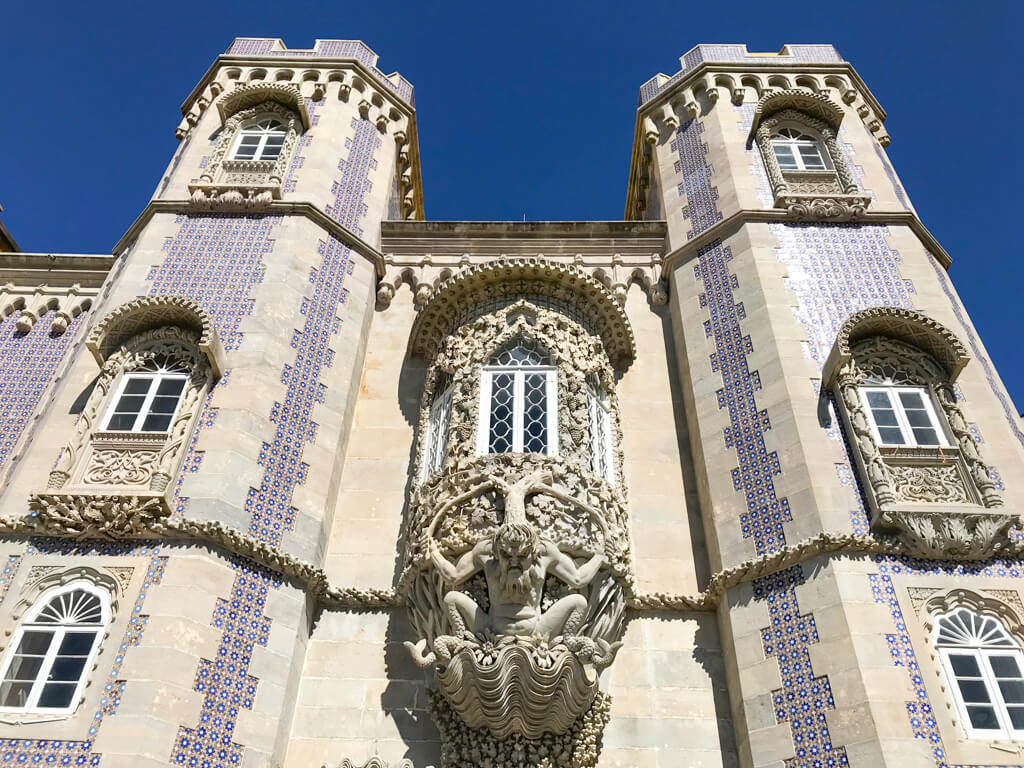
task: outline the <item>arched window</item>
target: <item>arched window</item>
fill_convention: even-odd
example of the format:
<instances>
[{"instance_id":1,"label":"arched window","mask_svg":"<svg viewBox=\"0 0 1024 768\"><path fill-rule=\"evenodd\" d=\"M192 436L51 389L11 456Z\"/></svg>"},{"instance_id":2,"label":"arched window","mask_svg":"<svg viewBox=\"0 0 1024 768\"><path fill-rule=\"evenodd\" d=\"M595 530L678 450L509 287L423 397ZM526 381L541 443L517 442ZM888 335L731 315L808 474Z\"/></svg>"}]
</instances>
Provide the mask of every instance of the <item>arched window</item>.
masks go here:
<instances>
[{"instance_id":1,"label":"arched window","mask_svg":"<svg viewBox=\"0 0 1024 768\"><path fill-rule=\"evenodd\" d=\"M435 393L428 416L427 433L421 473L421 481L426 479L430 474L439 470L443 463L446 451L452 404L453 387L450 377L446 374L438 377L435 389Z\"/></svg>"},{"instance_id":2,"label":"arched window","mask_svg":"<svg viewBox=\"0 0 1024 768\"><path fill-rule=\"evenodd\" d=\"M821 171L828 170L827 153L823 149L818 139L793 127L783 127L772 136L771 143L779 168L783 171Z\"/></svg>"},{"instance_id":3,"label":"arched window","mask_svg":"<svg viewBox=\"0 0 1024 768\"><path fill-rule=\"evenodd\" d=\"M557 453L556 369L551 363L548 353L531 340L523 339L499 351L483 369L481 383L481 418L477 453L484 454L515 452L527 452L553 455Z\"/></svg>"},{"instance_id":4,"label":"arched window","mask_svg":"<svg viewBox=\"0 0 1024 768\"><path fill-rule=\"evenodd\" d=\"M15 634L5 661L0 689L0 709L54 713L68 713L74 709L104 630L110 619L109 595L101 589L83 580L46 592L29 612Z\"/></svg>"},{"instance_id":5,"label":"arched window","mask_svg":"<svg viewBox=\"0 0 1024 768\"><path fill-rule=\"evenodd\" d=\"M233 160L256 161L271 161L277 159L283 148L288 129L280 120L270 117L263 117L248 122L241 127L233 150L229 159Z\"/></svg>"},{"instance_id":6,"label":"arched window","mask_svg":"<svg viewBox=\"0 0 1024 768\"><path fill-rule=\"evenodd\" d=\"M613 443L611 427L611 409L608 399L595 376L588 379L588 406L590 431L591 467L594 472L610 483L614 483L614 470Z\"/></svg>"},{"instance_id":7,"label":"arched window","mask_svg":"<svg viewBox=\"0 0 1024 768\"><path fill-rule=\"evenodd\" d=\"M112 431L143 432L163 432L169 429L192 371L185 366L180 359L174 360L163 355L147 361L144 369L124 374L116 394L111 403L104 424L104 429Z\"/></svg>"},{"instance_id":8,"label":"arched window","mask_svg":"<svg viewBox=\"0 0 1024 768\"><path fill-rule=\"evenodd\" d=\"M969 737L990 739L997 738L1017 739L1024 736L1024 656L1018 644L998 620L962 607L939 618L936 623L935 640L955 703Z\"/></svg>"}]
</instances>

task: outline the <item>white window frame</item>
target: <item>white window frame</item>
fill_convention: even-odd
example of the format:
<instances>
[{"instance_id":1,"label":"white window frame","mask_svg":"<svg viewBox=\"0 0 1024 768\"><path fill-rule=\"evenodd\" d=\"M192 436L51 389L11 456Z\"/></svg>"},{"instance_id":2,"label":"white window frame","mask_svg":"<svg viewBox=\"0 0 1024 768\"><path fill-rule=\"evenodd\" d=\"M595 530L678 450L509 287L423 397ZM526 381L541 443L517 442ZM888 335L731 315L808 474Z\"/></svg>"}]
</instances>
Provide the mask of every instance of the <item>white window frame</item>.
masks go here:
<instances>
[{"instance_id":1,"label":"white window frame","mask_svg":"<svg viewBox=\"0 0 1024 768\"><path fill-rule=\"evenodd\" d=\"M105 431L110 429L108 425L115 415L117 405L129 381L133 379L149 379L151 383L142 406L131 429L126 430L122 429L113 431L156 435L165 434L170 430L158 431L144 431L140 428L145 422L146 417L150 415L150 409L161 384L165 380L181 380L185 382L171 417L169 426L173 424L188 385L189 374L162 371L146 371L126 372L122 376L114 396L110 402L102 422Z\"/></svg>"},{"instance_id":2,"label":"white window frame","mask_svg":"<svg viewBox=\"0 0 1024 768\"><path fill-rule=\"evenodd\" d=\"M525 375L542 373L545 377L546 397L546 413L548 442L546 455L558 456L557 381L557 368L553 366L487 366L482 369L481 379L480 416L478 434L477 455L489 455L491 415L491 401L493 377L500 374L513 374L513 399L512 452L523 452L524 415L525 409Z\"/></svg>"},{"instance_id":3,"label":"white window frame","mask_svg":"<svg viewBox=\"0 0 1024 768\"><path fill-rule=\"evenodd\" d=\"M803 126L789 125L783 125L776 129L769 140L775 160L782 172L825 172L834 170L831 158L822 140L809 132ZM824 166L823 168L806 168L803 157L799 151L799 146L814 145ZM797 165L797 168L783 168L775 149L776 145L782 145L790 147ZM807 139L792 138L780 135L780 131L789 129L809 138Z\"/></svg>"},{"instance_id":4,"label":"white window frame","mask_svg":"<svg viewBox=\"0 0 1024 768\"><path fill-rule=\"evenodd\" d=\"M77 709L85 684L95 663L99 648L111 620L110 597L108 592L87 581L77 581L47 590L37 599L29 613L20 623L9 644L0 667L0 683L5 680L25 631L46 631L54 633L25 705L20 707L0 706L0 712L13 712L39 714L71 714ZM57 656L57 652L65 635L86 632L94 632L93 642L68 706L63 708L39 707L38 702ZM41 623L35 620L50 602L61 594L79 589L88 592L99 598L101 606L101 621L96 624L65 625L52 623Z\"/></svg>"},{"instance_id":5,"label":"white window frame","mask_svg":"<svg viewBox=\"0 0 1024 768\"><path fill-rule=\"evenodd\" d=\"M873 385L861 385L859 389L862 405L867 414L876 443L879 447L949 447L948 437L941 421L938 417L929 389L925 387ZM912 392L920 395L930 422L937 435L939 441L937 445L919 445L906 415L904 407L898 396L899 392ZM871 391L885 393L896 416L898 426L904 440L901 444L886 443L882 441L874 413L868 401L868 395Z\"/></svg>"},{"instance_id":6,"label":"white window frame","mask_svg":"<svg viewBox=\"0 0 1024 768\"><path fill-rule=\"evenodd\" d=\"M934 635L943 673L964 731L968 738L988 740L999 739L1024 740L1024 729L1014 729L1009 716L1009 711L990 661L992 656L1013 656L1016 660L1018 668L1024 674L1024 653L999 620L974 611L970 612L999 623L1008 643L1004 645L984 644L977 642L958 644L938 644L938 638L941 630L940 621L964 609L960 606L951 612L936 617ZM951 655L962 656L972 656L976 662L1000 729L980 729L973 727L959 684L959 679L953 669Z\"/></svg>"},{"instance_id":7,"label":"white window frame","mask_svg":"<svg viewBox=\"0 0 1024 768\"><path fill-rule=\"evenodd\" d=\"M420 481L424 481L433 473L439 470L443 464L447 446L454 384L447 387L442 393L434 398L429 411L427 433L425 438Z\"/></svg>"},{"instance_id":8,"label":"white window frame","mask_svg":"<svg viewBox=\"0 0 1024 768\"><path fill-rule=\"evenodd\" d=\"M609 400L606 393L598 386L588 382L588 407L591 435L591 467L594 472L605 479L611 485L615 485L615 467L614 463L615 453L612 440L612 412ZM601 430L601 435L594 434L596 430Z\"/></svg>"},{"instance_id":9,"label":"white window frame","mask_svg":"<svg viewBox=\"0 0 1024 768\"><path fill-rule=\"evenodd\" d=\"M243 162L276 162L280 157L284 149L284 140L287 136L287 127L277 116L264 115L249 120L239 129L227 159L231 161L239 160ZM260 138L252 158L239 159L237 155L245 136L257 136L257 134ZM272 135L278 135L282 135L282 144L276 156L272 158L264 158L263 153L266 148L268 139ZM258 123L266 120L273 120L282 126L283 130L279 131L274 131L258 128Z\"/></svg>"}]
</instances>

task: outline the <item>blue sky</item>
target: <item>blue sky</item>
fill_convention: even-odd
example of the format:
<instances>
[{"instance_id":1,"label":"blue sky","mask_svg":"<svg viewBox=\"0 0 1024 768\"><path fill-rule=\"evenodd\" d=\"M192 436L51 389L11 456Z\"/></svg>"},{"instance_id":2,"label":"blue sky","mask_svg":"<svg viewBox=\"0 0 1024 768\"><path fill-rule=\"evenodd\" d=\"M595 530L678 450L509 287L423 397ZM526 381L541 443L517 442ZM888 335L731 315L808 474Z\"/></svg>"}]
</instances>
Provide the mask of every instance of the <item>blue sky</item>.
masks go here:
<instances>
[{"instance_id":1,"label":"blue sky","mask_svg":"<svg viewBox=\"0 0 1024 768\"><path fill-rule=\"evenodd\" d=\"M11 3L4 9L4 120L0 122L0 216L25 251L108 253L148 200L174 150L180 103L212 61L237 36L281 37L289 47L309 47L315 38L361 38L379 54L381 69L402 72L416 86L426 213L432 219L616 219L622 218L638 87L652 74L677 72L679 55L698 43L746 43L751 50L776 51L786 42L831 42L852 62L889 114L886 125L893 141L888 151L923 220L955 260L951 274L1018 407L1024 407L1024 367L1015 312L1022 302L1018 221L1022 216L1019 82L1024 72L1018 38L1024 28L1024 4L1018 0L845 2L633 2L401 3L331 3L288 0L227 3L210 0L204 3Z\"/></svg>"}]
</instances>

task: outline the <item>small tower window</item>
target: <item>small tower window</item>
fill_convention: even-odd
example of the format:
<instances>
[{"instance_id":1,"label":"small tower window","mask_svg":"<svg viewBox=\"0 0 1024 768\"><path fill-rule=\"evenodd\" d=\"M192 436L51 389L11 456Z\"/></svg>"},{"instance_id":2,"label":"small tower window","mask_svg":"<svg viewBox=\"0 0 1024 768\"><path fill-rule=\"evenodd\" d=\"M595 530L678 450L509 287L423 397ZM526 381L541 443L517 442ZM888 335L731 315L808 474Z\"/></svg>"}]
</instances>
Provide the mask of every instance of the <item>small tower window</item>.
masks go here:
<instances>
[{"instance_id":1,"label":"small tower window","mask_svg":"<svg viewBox=\"0 0 1024 768\"><path fill-rule=\"evenodd\" d=\"M497 353L483 370L481 384L481 418L478 448L479 454L517 452L527 452L553 455L557 452L556 371L547 354L532 341L524 340Z\"/></svg>"},{"instance_id":2,"label":"small tower window","mask_svg":"<svg viewBox=\"0 0 1024 768\"><path fill-rule=\"evenodd\" d=\"M880 445L917 447L922 446L942 446L946 443L927 389L919 387L861 387L861 394Z\"/></svg>"},{"instance_id":3,"label":"small tower window","mask_svg":"<svg viewBox=\"0 0 1024 768\"><path fill-rule=\"evenodd\" d=\"M829 169L820 142L815 138L794 128L784 127L772 136L771 143L780 169L784 171L823 171Z\"/></svg>"},{"instance_id":4,"label":"small tower window","mask_svg":"<svg viewBox=\"0 0 1024 768\"><path fill-rule=\"evenodd\" d=\"M19 628L10 646L13 650L7 658L0 687L0 708L52 712L69 712L73 710L105 626L110 619L107 593L87 583L79 582L46 594Z\"/></svg>"},{"instance_id":5,"label":"small tower window","mask_svg":"<svg viewBox=\"0 0 1024 768\"><path fill-rule=\"evenodd\" d=\"M123 377L119 389L106 418L104 429L112 431L141 432L163 432L169 429L188 380L188 371L167 361L154 359L151 364L152 371L126 373Z\"/></svg>"},{"instance_id":6,"label":"small tower window","mask_svg":"<svg viewBox=\"0 0 1024 768\"><path fill-rule=\"evenodd\" d=\"M591 466L594 472L610 483L614 483L614 468L612 444L611 419L611 412L608 400L598 382L592 378L588 383L588 403L591 446Z\"/></svg>"},{"instance_id":7,"label":"small tower window","mask_svg":"<svg viewBox=\"0 0 1024 768\"><path fill-rule=\"evenodd\" d=\"M936 630L936 644L956 704L969 737L990 739L997 738L1017 739L1024 736L1024 657L1017 643L997 619L978 614L966 608L960 608L938 620Z\"/></svg>"},{"instance_id":8,"label":"small tower window","mask_svg":"<svg viewBox=\"0 0 1024 768\"><path fill-rule=\"evenodd\" d=\"M453 392L453 387L449 376L445 375L438 380L435 394L428 417L427 433L421 475L421 481L426 479L430 474L439 470L443 464L446 452Z\"/></svg>"},{"instance_id":9,"label":"small tower window","mask_svg":"<svg viewBox=\"0 0 1024 768\"><path fill-rule=\"evenodd\" d=\"M287 132L286 126L278 120L273 118L264 118L252 121L242 127L230 159L246 161L269 161L276 160L281 153Z\"/></svg>"}]
</instances>

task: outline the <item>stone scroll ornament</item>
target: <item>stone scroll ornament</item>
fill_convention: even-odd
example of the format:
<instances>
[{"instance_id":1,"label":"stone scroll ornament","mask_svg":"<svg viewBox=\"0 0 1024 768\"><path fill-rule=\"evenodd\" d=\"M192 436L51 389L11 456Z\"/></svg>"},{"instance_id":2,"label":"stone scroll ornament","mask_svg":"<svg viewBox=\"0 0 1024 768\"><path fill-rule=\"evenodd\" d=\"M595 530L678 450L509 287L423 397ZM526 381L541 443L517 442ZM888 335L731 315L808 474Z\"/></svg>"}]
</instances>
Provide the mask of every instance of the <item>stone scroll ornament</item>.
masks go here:
<instances>
[{"instance_id":1,"label":"stone scroll ornament","mask_svg":"<svg viewBox=\"0 0 1024 768\"><path fill-rule=\"evenodd\" d=\"M568 733L593 704L598 693L598 671L611 664L621 643L627 567L622 502L604 486L586 483L587 473L562 459L535 454L499 454L467 460L452 473L443 473L417 492L418 511L432 510L416 546L421 567L406 580L410 619L421 640L406 644L418 665L435 668L438 691L470 729L485 729L497 738L522 737L532 739Z\"/></svg>"}]
</instances>

